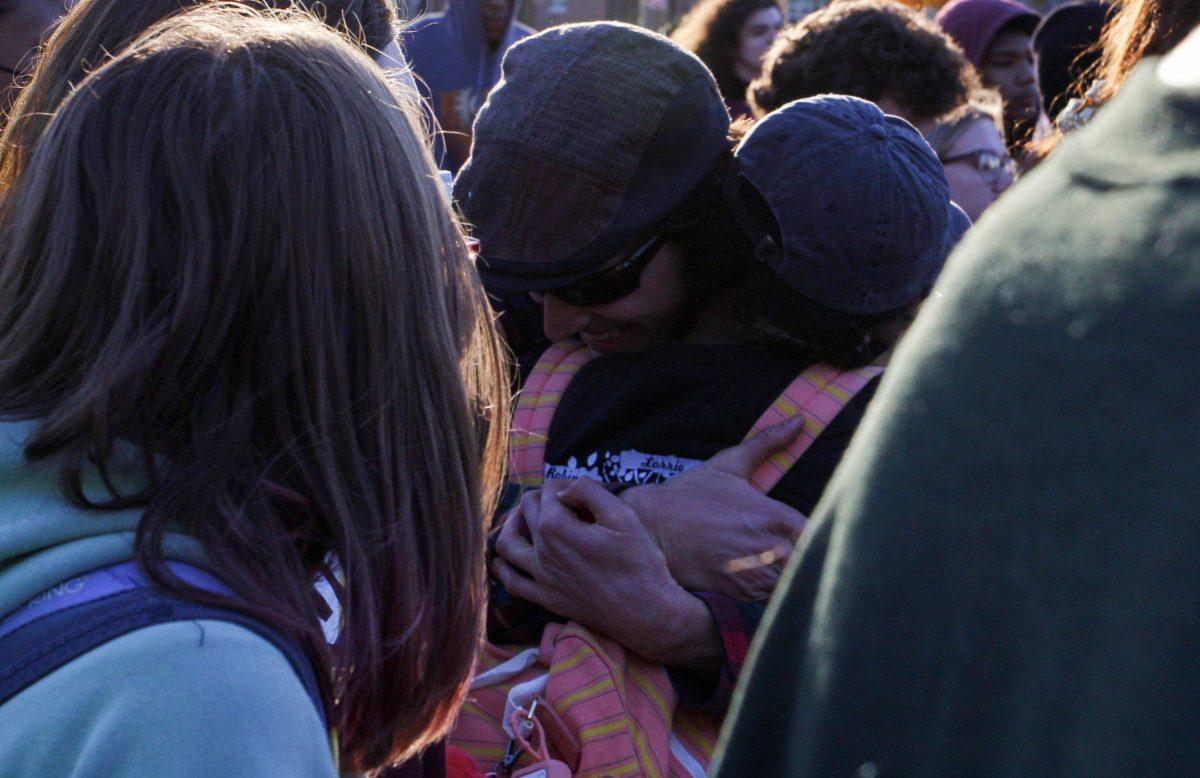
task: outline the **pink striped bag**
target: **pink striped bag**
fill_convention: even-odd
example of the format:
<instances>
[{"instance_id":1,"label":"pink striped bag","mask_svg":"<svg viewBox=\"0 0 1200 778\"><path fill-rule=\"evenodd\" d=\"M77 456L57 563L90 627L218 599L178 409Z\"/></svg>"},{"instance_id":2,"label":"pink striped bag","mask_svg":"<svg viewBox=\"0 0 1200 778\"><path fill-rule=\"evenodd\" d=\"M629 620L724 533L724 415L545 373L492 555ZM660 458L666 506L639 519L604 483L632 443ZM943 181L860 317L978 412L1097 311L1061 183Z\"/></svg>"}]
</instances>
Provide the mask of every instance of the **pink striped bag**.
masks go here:
<instances>
[{"instance_id":1,"label":"pink striped bag","mask_svg":"<svg viewBox=\"0 0 1200 778\"><path fill-rule=\"evenodd\" d=\"M715 748L719 721L678 707L676 697L663 668L574 623L547 625L540 646L522 650L485 646L469 696L451 733L450 744L471 756L481 773L491 772L502 761L512 734L506 725L514 708L529 710L535 700L551 756L565 763L576 776L673 776L701 778Z\"/></svg>"},{"instance_id":2,"label":"pink striped bag","mask_svg":"<svg viewBox=\"0 0 1200 778\"><path fill-rule=\"evenodd\" d=\"M680 707L664 668L574 623L548 625L537 647L502 647L484 644L470 694L451 733L449 744L469 754L482 774L490 772L504 759L512 737L507 723L514 708L528 709L537 700L537 716L544 729L551 756L566 763L575 776L664 776L698 778L704 776L715 748L720 722L703 713ZM758 420L747 436L803 413L804 429L790 447L771 458L753 474L751 482L764 493L775 486L852 397L883 370L874 367L844 372L817 364L802 372ZM591 356L579 342L567 341L553 345L536 364L518 399L510 441L510 480L528 489L543 484L545 448L553 415L571 379Z\"/></svg>"},{"instance_id":3,"label":"pink striped bag","mask_svg":"<svg viewBox=\"0 0 1200 778\"><path fill-rule=\"evenodd\" d=\"M554 344L540 357L518 396L509 437L509 480L525 488L539 488L544 476L544 455L552 419L567 387L576 374L593 356L580 341L567 340Z\"/></svg>"}]
</instances>

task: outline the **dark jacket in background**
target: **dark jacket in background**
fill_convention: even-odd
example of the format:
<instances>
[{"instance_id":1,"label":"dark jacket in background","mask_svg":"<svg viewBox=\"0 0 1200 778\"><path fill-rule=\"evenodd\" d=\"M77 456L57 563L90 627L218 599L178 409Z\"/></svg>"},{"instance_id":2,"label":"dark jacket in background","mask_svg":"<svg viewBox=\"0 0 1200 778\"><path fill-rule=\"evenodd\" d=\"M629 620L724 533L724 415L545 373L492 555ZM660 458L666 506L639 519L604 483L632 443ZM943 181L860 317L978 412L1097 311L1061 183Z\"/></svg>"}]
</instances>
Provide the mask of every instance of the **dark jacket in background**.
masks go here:
<instances>
[{"instance_id":1,"label":"dark jacket in background","mask_svg":"<svg viewBox=\"0 0 1200 778\"><path fill-rule=\"evenodd\" d=\"M520 6L519 0L513 0L509 28L497 48L488 47L484 32L480 0L449 0L446 10L420 20L403 35L405 51L423 95L429 99L441 134L435 136L436 158L441 168L456 172L469 155L472 124L476 113L492 87L500 79L500 66L504 54L513 43L533 33L532 29L516 21Z\"/></svg>"},{"instance_id":2,"label":"dark jacket in background","mask_svg":"<svg viewBox=\"0 0 1200 778\"><path fill-rule=\"evenodd\" d=\"M1044 17L1032 37L1032 44L1037 64L1038 85L1045 114L1053 120L1064 108L1072 97L1082 97L1093 70L1100 57L1099 42L1102 30L1113 10L1111 5L1093 0L1087 0L1060 5Z\"/></svg>"}]
</instances>

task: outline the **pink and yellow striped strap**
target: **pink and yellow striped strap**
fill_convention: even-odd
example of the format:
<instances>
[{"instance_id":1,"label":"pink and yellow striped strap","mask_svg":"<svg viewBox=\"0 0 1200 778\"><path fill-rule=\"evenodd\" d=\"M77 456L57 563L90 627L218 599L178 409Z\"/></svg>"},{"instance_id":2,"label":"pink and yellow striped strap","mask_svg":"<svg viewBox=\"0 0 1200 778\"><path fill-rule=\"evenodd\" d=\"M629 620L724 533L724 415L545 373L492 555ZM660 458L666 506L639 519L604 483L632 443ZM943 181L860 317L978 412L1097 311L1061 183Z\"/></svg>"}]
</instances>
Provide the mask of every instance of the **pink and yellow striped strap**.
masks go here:
<instances>
[{"instance_id":1,"label":"pink and yellow striped strap","mask_svg":"<svg viewBox=\"0 0 1200 778\"><path fill-rule=\"evenodd\" d=\"M569 340L554 344L541 356L525 383L517 400L509 441L509 480L525 488L537 488L543 484L545 449L553 416L567 386L581 367L591 359L592 355L580 341Z\"/></svg>"},{"instance_id":2,"label":"pink and yellow striped strap","mask_svg":"<svg viewBox=\"0 0 1200 778\"><path fill-rule=\"evenodd\" d=\"M872 380L883 372L882 368L867 367L851 371L841 372L827 365L819 364L808 368L795 380L760 418L746 437L751 437L767 427L786 421L801 413L805 419L803 431L789 447L768 459L751 477L751 483L766 494L777 484L848 402Z\"/></svg>"},{"instance_id":3,"label":"pink and yellow striped strap","mask_svg":"<svg viewBox=\"0 0 1200 778\"><path fill-rule=\"evenodd\" d=\"M792 382L759 419L748 434L747 439L765 428L802 414L805 418L805 428L789 448L773 456L754 473L750 482L766 494L775 486L848 402L873 379L882 373L884 369L870 367L842 372L827 365L818 364L808 368ZM568 385L582 366L593 356L581 342L570 340L554 344L540 358L524 384L516 405L509 442L509 479L524 488L536 488L542 485L544 477L545 448L554 414Z\"/></svg>"}]
</instances>

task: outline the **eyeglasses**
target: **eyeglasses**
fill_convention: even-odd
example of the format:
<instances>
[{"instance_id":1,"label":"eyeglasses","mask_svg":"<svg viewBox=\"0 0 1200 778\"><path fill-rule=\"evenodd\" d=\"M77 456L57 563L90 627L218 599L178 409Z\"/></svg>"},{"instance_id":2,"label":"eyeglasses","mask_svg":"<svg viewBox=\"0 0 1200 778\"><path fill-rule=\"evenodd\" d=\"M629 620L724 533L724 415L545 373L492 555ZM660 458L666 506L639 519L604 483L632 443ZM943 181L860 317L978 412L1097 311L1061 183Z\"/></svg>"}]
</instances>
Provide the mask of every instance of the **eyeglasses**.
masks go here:
<instances>
[{"instance_id":1,"label":"eyeglasses","mask_svg":"<svg viewBox=\"0 0 1200 778\"><path fill-rule=\"evenodd\" d=\"M958 162L967 162L979 172L986 181L994 184L1004 173L1013 178L1016 172L1016 163L1008 153L1000 154L993 151L984 149L977 149L965 153L939 158L943 165L947 165Z\"/></svg>"},{"instance_id":2,"label":"eyeglasses","mask_svg":"<svg viewBox=\"0 0 1200 778\"><path fill-rule=\"evenodd\" d=\"M659 234L651 238L634 250L628 257L617 264L587 276L567 286L546 290L545 294L551 294L572 305L581 306L598 305L614 302L634 292L640 285L641 274L666 242L666 235Z\"/></svg>"}]
</instances>

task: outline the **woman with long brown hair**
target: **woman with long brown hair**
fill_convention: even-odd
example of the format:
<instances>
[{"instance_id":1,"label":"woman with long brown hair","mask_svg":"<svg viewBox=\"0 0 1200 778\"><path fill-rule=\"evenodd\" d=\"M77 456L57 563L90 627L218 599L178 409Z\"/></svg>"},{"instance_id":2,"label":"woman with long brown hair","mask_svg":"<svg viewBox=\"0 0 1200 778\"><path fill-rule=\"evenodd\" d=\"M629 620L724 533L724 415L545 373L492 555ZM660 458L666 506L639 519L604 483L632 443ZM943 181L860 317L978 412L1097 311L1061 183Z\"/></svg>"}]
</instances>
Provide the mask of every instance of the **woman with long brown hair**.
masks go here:
<instances>
[{"instance_id":1,"label":"woman with long brown hair","mask_svg":"<svg viewBox=\"0 0 1200 778\"><path fill-rule=\"evenodd\" d=\"M786 20L783 5L777 0L703 0L683 18L671 38L682 47L696 54L713 73L734 119L751 115L746 93L749 83L759 75L764 57Z\"/></svg>"},{"instance_id":2,"label":"woman with long brown hair","mask_svg":"<svg viewBox=\"0 0 1200 778\"><path fill-rule=\"evenodd\" d=\"M483 529L502 466L507 397L499 347L459 225L441 191L414 101L397 93L372 61L329 30L295 15L270 17L220 3L164 21L82 82L52 118L0 218L0 650L48 623L27 616L105 586L162 593L154 607L181 612L178 619L119 633L85 653L47 672L44 647L70 642L54 634L0 669L0 765L21 775L323 775L381 767L414 753L446 729L465 690L481 628ZM321 628L328 612L312 587L321 574L336 579L339 640L330 646ZM321 718L337 735L332 756Z\"/></svg>"},{"instance_id":3,"label":"woman with long brown hair","mask_svg":"<svg viewBox=\"0 0 1200 778\"><path fill-rule=\"evenodd\" d=\"M962 208L973 223L1014 183L1016 165L1005 144L1001 103L998 94L989 90L982 90L971 96L971 100L936 123L925 135L926 140L941 162L950 186L951 199Z\"/></svg>"}]
</instances>

